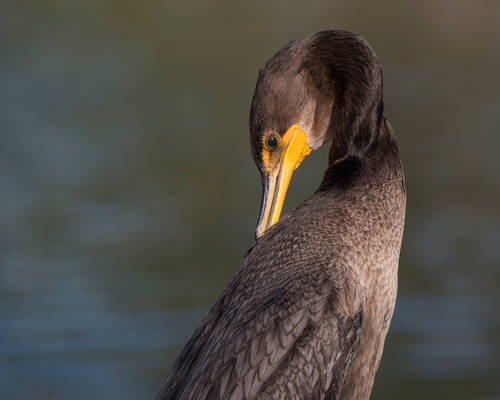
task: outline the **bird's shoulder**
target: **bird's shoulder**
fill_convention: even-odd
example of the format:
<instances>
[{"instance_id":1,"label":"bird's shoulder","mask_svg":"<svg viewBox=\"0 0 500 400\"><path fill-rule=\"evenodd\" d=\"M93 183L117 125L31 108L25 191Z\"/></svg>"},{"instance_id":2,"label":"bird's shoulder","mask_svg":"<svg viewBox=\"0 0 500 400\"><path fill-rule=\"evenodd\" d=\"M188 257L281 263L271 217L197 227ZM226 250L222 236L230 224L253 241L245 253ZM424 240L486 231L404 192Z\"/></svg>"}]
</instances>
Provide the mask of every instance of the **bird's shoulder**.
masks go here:
<instances>
[{"instance_id":1,"label":"bird's shoulder","mask_svg":"<svg viewBox=\"0 0 500 400\"><path fill-rule=\"evenodd\" d=\"M341 265L337 266L335 274L325 272L325 263L331 262L326 251L324 259L301 253L304 238L294 240L272 237L265 241L259 241L246 255L242 266L190 339L166 380L161 398L180 398L249 399L257 396L271 398L281 397L282 392L315 398L329 391L339 390L343 381L343 374L356 349L362 325L362 311L359 293L355 286L349 284L346 271Z\"/></svg>"}]
</instances>

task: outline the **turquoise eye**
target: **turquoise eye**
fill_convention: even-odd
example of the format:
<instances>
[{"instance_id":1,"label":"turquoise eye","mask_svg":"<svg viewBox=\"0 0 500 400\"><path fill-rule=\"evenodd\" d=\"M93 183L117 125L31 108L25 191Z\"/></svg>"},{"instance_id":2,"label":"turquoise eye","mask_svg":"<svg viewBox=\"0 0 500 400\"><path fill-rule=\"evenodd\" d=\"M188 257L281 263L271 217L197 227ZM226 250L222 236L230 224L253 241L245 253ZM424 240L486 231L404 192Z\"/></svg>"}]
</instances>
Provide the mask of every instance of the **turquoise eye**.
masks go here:
<instances>
[{"instance_id":1,"label":"turquoise eye","mask_svg":"<svg viewBox=\"0 0 500 400\"><path fill-rule=\"evenodd\" d=\"M276 138L274 136L270 136L267 140L267 142L266 143L270 150L274 149L277 145L278 143Z\"/></svg>"}]
</instances>

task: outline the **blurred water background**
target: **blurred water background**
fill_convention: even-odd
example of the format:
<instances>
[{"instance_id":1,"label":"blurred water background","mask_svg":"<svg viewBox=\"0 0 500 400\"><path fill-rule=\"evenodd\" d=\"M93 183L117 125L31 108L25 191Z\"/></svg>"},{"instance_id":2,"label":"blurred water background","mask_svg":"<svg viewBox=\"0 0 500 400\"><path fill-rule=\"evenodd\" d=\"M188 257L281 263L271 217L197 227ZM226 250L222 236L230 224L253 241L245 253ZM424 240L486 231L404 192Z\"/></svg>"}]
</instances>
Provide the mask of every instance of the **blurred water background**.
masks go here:
<instances>
[{"instance_id":1,"label":"blurred water background","mask_svg":"<svg viewBox=\"0 0 500 400\"><path fill-rule=\"evenodd\" d=\"M258 68L286 42L324 28L343 28L363 34L375 48L384 69L386 114L398 134L408 189L407 222L401 258L398 303L371 399L500 399L500 129L500 3L496 1L315 1L240 2L228 1L27 0L2 2L0 9L0 125L2 130L0 152L0 390L2 398L76 399L105 398L136 399L153 398L183 344L239 266L244 253L252 244L260 197L260 179L249 153L248 113ZM327 162L326 148L306 160L294 176L285 207L289 210L310 195L318 185Z\"/></svg>"}]
</instances>

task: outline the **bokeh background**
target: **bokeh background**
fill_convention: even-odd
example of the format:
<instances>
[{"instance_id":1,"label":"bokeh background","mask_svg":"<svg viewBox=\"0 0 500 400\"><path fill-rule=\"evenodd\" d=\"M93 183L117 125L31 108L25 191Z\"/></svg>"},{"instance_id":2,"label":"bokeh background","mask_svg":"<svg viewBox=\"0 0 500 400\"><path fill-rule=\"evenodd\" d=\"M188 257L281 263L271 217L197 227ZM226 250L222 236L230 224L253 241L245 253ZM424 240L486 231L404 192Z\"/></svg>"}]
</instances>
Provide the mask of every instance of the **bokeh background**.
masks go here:
<instances>
[{"instance_id":1,"label":"bokeh background","mask_svg":"<svg viewBox=\"0 0 500 400\"><path fill-rule=\"evenodd\" d=\"M260 179L249 153L248 113L259 66L288 41L325 28L343 28L363 34L375 48L384 69L386 114L396 131L405 168L408 194L407 222L400 263L400 285L398 303L371 399L500 399L500 73L500 3L496 1L302 1L150 0L146 1L110 0L2 1L0 17L0 191L0 390L2 398L76 399L103 398L132 399L153 398L186 339L236 271L246 250L252 245L260 198ZM289 210L310 195L318 185L327 162L326 148L308 158L294 176L285 207Z\"/></svg>"}]
</instances>

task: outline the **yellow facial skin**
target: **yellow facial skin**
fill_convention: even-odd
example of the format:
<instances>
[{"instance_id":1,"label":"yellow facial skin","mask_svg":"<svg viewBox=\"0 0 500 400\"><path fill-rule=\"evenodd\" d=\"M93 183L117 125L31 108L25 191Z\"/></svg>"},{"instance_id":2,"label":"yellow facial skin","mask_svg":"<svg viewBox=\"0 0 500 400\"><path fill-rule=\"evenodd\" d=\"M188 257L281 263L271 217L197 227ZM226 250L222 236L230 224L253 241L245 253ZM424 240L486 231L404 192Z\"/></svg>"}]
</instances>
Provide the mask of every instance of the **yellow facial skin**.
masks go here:
<instances>
[{"instance_id":1,"label":"yellow facial skin","mask_svg":"<svg viewBox=\"0 0 500 400\"><path fill-rule=\"evenodd\" d=\"M282 137L275 133L269 133L263 136L263 149L262 156L264 179L264 191L261 209L256 231L256 237L259 238L265 231L279 220L282 208L291 177L294 171L308 154L312 151L311 147L307 144L307 135L298 124L293 124ZM268 140L270 136L274 137L278 143L273 149L268 146Z\"/></svg>"}]
</instances>

